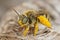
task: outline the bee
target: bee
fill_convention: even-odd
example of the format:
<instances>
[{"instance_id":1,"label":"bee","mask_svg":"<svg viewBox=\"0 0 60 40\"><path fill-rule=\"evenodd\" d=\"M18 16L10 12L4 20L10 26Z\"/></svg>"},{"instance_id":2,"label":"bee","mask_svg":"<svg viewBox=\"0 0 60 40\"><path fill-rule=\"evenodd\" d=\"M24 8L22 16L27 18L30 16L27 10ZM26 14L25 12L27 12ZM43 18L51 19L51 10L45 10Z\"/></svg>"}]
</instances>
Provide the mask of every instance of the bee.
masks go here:
<instances>
[{"instance_id":1,"label":"bee","mask_svg":"<svg viewBox=\"0 0 60 40\"><path fill-rule=\"evenodd\" d=\"M29 32L29 29L30 31L31 32L32 31L34 35L35 37L38 32L39 28L38 24L40 23L44 25L48 28L51 28L51 24L49 20L49 18L47 14L46 10L38 10L40 11L32 10L27 10L22 14L17 16L19 16L18 24L21 25L19 26L25 28L23 32L23 35L26 36ZM17 14L16 10L15 11ZM32 27L32 30L30 30L31 29Z\"/></svg>"}]
</instances>

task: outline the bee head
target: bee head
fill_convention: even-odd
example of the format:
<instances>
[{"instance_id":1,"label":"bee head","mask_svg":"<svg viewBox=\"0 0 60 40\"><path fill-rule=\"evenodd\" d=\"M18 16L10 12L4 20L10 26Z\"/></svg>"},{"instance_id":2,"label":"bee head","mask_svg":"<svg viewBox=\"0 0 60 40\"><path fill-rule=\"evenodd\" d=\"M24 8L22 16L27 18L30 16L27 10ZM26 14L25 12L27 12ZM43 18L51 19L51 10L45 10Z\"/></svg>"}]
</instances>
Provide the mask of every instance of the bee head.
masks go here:
<instances>
[{"instance_id":1,"label":"bee head","mask_svg":"<svg viewBox=\"0 0 60 40\"><path fill-rule=\"evenodd\" d=\"M23 24L26 24L28 21L28 16L27 18L24 14L23 16L22 21Z\"/></svg>"}]
</instances>

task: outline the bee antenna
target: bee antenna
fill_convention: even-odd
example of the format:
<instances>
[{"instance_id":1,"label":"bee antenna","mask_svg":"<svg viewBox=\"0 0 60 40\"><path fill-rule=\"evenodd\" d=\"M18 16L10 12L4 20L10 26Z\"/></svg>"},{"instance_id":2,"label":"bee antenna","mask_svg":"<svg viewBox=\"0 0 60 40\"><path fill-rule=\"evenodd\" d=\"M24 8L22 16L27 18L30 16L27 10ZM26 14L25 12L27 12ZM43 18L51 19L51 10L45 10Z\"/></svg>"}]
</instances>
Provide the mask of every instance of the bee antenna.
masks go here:
<instances>
[{"instance_id":1,"label":"bee antenna","mask_svg":"<svg viewBox=\"0 0 60 40\"><path fill-rule=\"evenodd\" d=\"M20 16L18 12L14 9L13 9L16 13L19 17Z\"/></svg>"}]
</instances>

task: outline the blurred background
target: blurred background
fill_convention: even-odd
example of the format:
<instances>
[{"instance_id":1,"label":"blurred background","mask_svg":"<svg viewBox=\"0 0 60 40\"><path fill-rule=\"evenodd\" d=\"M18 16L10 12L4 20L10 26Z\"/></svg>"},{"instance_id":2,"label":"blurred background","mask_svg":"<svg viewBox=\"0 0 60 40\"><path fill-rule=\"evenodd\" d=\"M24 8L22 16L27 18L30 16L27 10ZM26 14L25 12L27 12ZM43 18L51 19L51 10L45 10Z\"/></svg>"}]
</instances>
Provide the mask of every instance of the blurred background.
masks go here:
<instances>
[{"instance_id":1,"label":"blurred background","mask_svg":"<svg viewBox=\"0 0 60 40\"><path fill-rule=\"evenodd\" d=\"M50 14L55 17L56 20L55 20L56 23L60 24L59 20L60 20L59 16L60 16L60 0L18 0L16 1L16 0L0 0L0 17L5 14L6 11L9 10L10 8L15 7L21 5L23 2L28 2L28 3L27 3L28 5L27 6L29 6L29 1L30 3L34 3L32 5L38 5L39 7L43 7L49 10L49 11L53 12ZM59 20L58 19L59 19Z\"/></svg>"}]
</instances>

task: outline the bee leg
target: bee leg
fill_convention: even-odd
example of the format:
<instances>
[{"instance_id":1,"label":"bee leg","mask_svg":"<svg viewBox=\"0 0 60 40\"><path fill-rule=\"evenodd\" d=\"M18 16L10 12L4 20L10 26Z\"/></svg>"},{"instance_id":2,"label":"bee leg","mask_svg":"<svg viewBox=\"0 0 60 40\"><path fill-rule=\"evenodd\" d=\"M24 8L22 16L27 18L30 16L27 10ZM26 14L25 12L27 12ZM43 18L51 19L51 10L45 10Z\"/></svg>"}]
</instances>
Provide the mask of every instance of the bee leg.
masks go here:
<instances>
[{"instance_id":1,"label":"bee leg","mask_svg":"<svg viewBox=\"0 0 60 40\"><path fill-rule=\"evenodd\" d=\"M52 28L51 25L51 24L47 18L43 16L38 16L38 18L40 22L41 23L47 27L48 28Z\"/></svg>"},{"instance_id":2,"label":"bee leg","mask_svg":"<svg viewBox=\"0 0 60 40\"><path fill-rule=\"evenodd\" d=\"M23 25L21 20L19 20L18 23L20 26L20 27L24 27L24 23Z\"/></svg>"},{"instance_id":3,"label":"bee leg","mask_svg":"<svg viewBox=\"0 0 60 40\"><path fill-rule=\"evenodd\" d=\"M35 37L38 31L38 23L35 23L34 26L34 35Z\"/></svg>"},{"instance_id":4,"label":"bee leg","mask_svg":"<svg viewBox=\"0 0 60 40\"><path fill-rule=\"evenodd\" d=\"M27 26L23 33L24 36L26 36L29 30L29 26L28 28Z\"/></svg>"}]
</instances>

